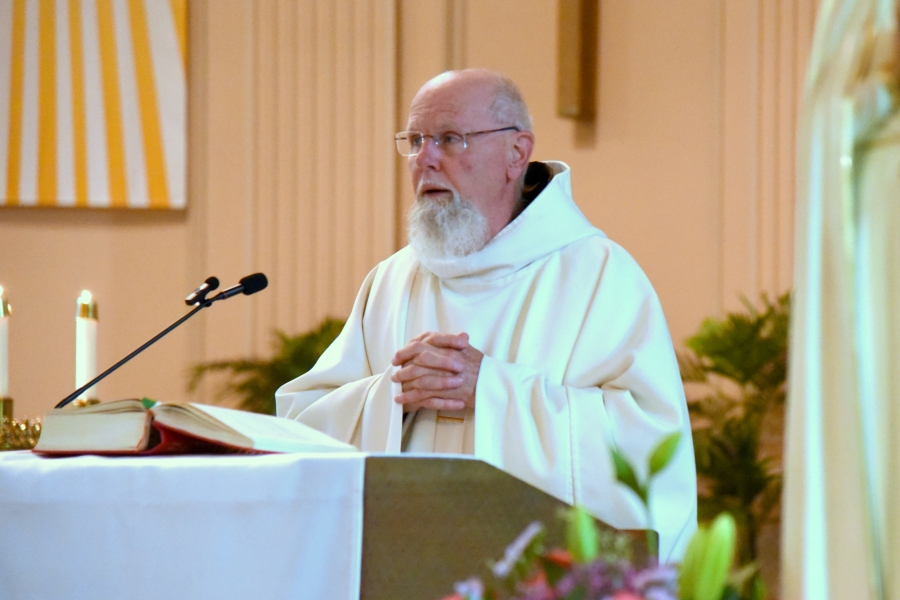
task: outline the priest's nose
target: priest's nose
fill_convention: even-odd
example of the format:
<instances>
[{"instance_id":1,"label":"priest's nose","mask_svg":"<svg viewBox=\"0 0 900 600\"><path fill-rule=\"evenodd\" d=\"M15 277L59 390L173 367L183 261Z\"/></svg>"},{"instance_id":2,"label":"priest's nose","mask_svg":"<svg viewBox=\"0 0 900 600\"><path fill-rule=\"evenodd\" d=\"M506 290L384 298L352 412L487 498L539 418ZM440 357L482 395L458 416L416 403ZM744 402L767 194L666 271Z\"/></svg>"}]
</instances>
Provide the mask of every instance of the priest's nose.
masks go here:
<instances>
[{"instance_id":1,"label":"priest's nose","mask_svg":"<svg viewBox=\"0 0 900 600\"><path fill-rule=\"evenodd\" d=\"M416 166L421 169L427 169L438 170L440 167L440 161L444 155L442 150L435 144L430 142L430 140L426 140L421 149L417 154L411 157Z\"/></svg>"}]
</instances>

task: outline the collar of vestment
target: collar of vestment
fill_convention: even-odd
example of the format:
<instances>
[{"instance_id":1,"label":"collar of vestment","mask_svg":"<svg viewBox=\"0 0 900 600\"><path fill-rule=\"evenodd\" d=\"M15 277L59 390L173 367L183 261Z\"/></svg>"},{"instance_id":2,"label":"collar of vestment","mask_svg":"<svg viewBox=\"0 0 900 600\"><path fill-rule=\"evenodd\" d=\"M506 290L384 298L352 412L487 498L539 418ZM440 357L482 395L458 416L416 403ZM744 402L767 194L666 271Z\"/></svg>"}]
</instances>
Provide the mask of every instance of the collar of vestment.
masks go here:
<instances>
[{"instance_id":1,"label":"collar of vestment","mask_svg":"<svg viewBox=\"0 0 900 600\"><path fill-rule=\"evenodd\" d=\"M477 279L483 281L490 281L511 275L535 261L578 240L591 236L605 236L602 232L591 224L578 208L572 199L570 169L565 163L553 161L542 163L547 169L538 168L532 180L538 184L531 187L531 194L538 193L521 213L501 231L480 251L463 257L444 259L417 258L424 268L442 279ZM529 193L529 182L527 176L525 194L527 201ZM539 172L550 172L549 180ZM531 165L528 170L530 175L535 166Z\"/></svg>"}]
</instances>

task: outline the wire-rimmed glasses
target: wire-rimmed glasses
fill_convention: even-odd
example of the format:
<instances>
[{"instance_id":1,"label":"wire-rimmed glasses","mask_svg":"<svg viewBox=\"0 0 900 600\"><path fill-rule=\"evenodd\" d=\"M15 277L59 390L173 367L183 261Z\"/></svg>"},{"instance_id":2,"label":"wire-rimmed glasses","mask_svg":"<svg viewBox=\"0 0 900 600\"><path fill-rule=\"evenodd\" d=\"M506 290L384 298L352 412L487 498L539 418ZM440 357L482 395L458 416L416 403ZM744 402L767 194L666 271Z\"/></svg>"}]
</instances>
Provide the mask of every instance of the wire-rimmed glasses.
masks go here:
<instances>
[{"instance_id":1,"label":"wire-rimmed glasses","mask_svg":"<svg viewBox=\"0 0 900 600\"><path fill-rule=\"evenodd\" d=\"M507 131L521 131L515 126L465 133L449 131L431 135L416 131L405 131L395 134L395 140L398 152L402 156L416 156L424 146L426 138L430 138L437 148L449 156L457 155L465 150L468 146L468 138L479 135Z\"/></svg>"}]
</instances>

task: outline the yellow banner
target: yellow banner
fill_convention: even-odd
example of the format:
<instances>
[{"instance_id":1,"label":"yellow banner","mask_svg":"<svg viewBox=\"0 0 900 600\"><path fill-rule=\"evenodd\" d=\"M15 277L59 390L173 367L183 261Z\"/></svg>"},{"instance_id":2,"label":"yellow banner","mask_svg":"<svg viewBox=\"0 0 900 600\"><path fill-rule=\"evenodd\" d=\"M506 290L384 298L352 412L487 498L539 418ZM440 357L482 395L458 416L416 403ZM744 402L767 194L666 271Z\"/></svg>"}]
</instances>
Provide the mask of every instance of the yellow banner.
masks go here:
<instances>
[{"instance_id":1,"label":"yellow banner","mask_svg":"<svg viewBox=\"0 0 900 600\"><path fill-rule=\"evenodd\" d=\"M183 209L186 202L186 38L187 6L185 0L0 0L0 206L116 207L127 208Z\"/></svg>"}]
</instances>

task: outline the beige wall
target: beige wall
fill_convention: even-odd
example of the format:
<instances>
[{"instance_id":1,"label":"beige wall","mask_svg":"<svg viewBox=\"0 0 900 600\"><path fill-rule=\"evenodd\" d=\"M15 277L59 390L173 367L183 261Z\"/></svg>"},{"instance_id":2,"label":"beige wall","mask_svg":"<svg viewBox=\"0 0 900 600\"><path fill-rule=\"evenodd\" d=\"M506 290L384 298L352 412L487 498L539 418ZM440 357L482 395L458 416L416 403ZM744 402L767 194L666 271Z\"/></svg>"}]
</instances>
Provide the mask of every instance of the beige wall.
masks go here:
<instances>
[{"instance_id":1,"label":"beige wall","mask_svg":"<svg viewBox=\"0 0 900 600\"><path fill-rule=\"evenodd\" d=\"M536 118L537 158L563 160L572 166L576 199L589 219L628 249L644 267L659 292L677 345L707 316L738 305L738 294L782 291L790 285L793 218L793 135L799 91L813 22L813 1L602 0L599 12L597 121L581 126L555 116L556 0L373 0L321 2L284 0L190 1L189 209L182 213L0 209L0 279L15 310L11 324L11 390L20 416L41 414L70 391L74 382L74 302L82 287L93 290L101 307L99 364L108 366L186 311L181 298L211 273L228 285L254 270L268 273L272 287L253 298L238 298L204 312L99 386L102 399L140 395L169 399L184 399L187 365L202 360L265 353L273 326L296 333L328 314L345 316L364 273L402 243L402 210L411 201L403 163L393 152L391 134L405 125L405 109L419 84L446 67L482 66L502 70L519 82Z\"/></svg>"}]
</instances>

